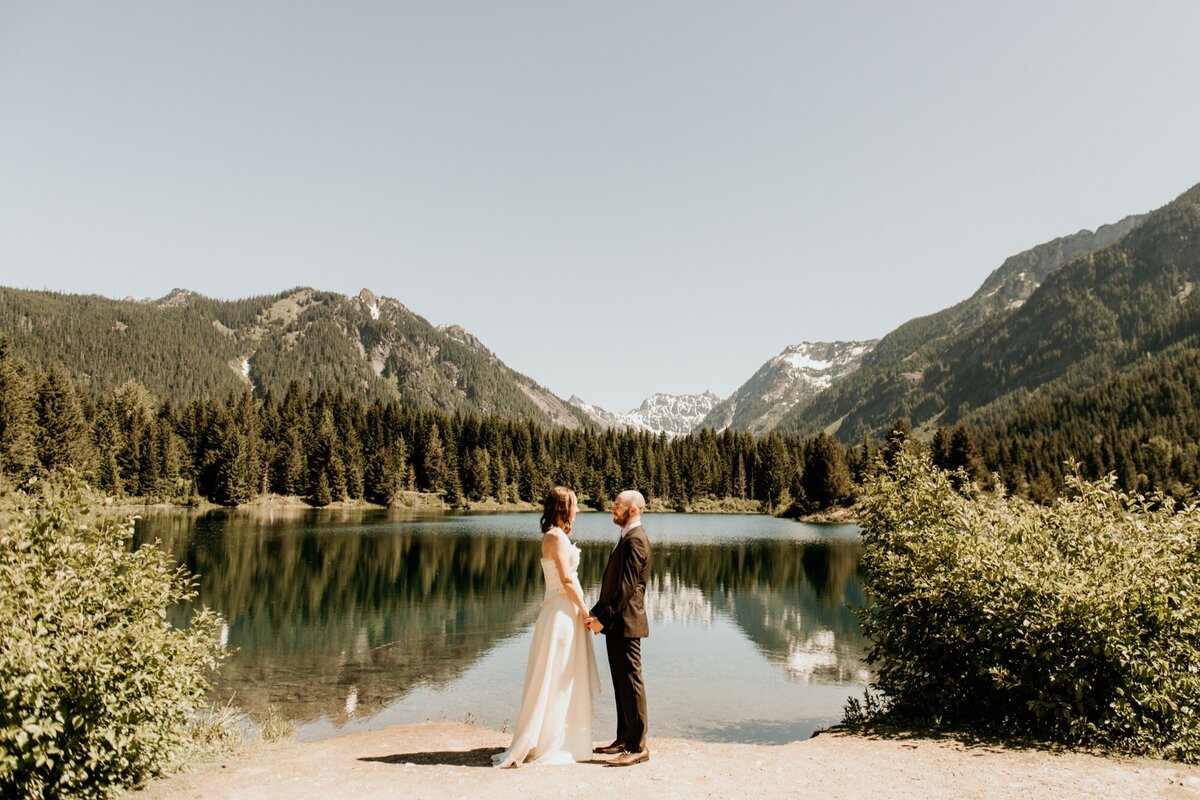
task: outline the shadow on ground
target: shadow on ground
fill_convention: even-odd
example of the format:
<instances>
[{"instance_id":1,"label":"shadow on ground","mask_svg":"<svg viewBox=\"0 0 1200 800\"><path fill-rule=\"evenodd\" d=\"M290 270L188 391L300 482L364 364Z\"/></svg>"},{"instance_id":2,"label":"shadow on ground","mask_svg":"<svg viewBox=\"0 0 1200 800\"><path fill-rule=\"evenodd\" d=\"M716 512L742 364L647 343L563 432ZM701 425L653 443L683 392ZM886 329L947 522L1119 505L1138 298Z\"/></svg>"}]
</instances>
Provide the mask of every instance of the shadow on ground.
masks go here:
<instances>
[{"instance_id":1,"label":"shadow on ground","mask_svg":"<svg viewBox=\"0 0 1200 800\"><path fill-rule=\"evenodd\" d=\"M423 766L438 765L477 767L492 767L492 755L503 752L504 748L491 747L462 751L442 751L399 753L381 756L363 757L357 760L368 762L375 762L400 765L410 764Z\"/></svg>"}]
</instances>

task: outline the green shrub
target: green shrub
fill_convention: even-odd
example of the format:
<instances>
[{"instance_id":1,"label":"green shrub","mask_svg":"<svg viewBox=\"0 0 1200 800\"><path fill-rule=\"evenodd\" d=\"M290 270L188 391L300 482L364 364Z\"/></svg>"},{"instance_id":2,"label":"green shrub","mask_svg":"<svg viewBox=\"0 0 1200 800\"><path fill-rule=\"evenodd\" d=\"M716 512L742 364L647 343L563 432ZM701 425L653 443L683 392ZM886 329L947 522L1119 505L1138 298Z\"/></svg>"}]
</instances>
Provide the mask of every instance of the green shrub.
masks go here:
<instances>
[{"instance_id":1,"label":"green shrub","mask_svg":"<svg viewBox=\"0 0 1200 800\"><path fill-rule=\"evenodd\" d=\"M1085 744L1193 761L1200 759L1200 550L1200 508L1176 508L1170 499L1133 496L1117 491L1114 477L1094 483L1073 478L1070 495L1044 507L1004 496L963 497L926 456L903 453L869 482L864 512L864 570L873 605L860 611L864 632L873 639L872 659L879 669L875 687L884 700L870 712L875 719L1028 736L1070 744ZM863 717L863 705L852 703L847 716Z\"/></svg>"},{"instance_id":2,"label":"green shrub","mask_svg":"<svg viewBox=\"0 0 1200 800\"><path fill-rule=\"evenodd\" d=\"M166 619L168 606L194 598L194 581L156 546L131 549L132 520L120 521L88 513L94 498L78 480L69 475L58 487L45 487L43 496L31 507L5 513L0 530L0 797L106 797L161 771L189 747L191 713L201 707L211 671L222 653L217 634L220 620L208 610L196 611L187 630L175 629Z\"/></svg>"}]
</instances>

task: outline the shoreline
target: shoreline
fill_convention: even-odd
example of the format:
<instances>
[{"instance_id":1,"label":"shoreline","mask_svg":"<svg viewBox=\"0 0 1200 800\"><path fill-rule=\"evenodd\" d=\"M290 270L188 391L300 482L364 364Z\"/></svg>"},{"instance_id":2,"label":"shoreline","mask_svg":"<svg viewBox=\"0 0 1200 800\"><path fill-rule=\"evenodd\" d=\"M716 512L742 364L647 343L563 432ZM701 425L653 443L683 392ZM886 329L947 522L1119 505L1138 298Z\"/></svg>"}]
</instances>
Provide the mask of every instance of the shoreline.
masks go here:
<instances>
[{"instance_id":1,"label":"shoreline","mask_svg":"<svg viewBox=\"0 0 1200 800\"><path fill-rule=\"evenodd\" d=\"M400 501L386 506L363 500L338 501L324 506L314 506L301 496L263 495L237 506L225 506L204 500L196 504L188 504L157 501L140 502L126 497L103 507L105 511L122 514L135 514L147 511L160 512L183 511L202 513L214 511L244 512L361 511L402 511L448 513L535 513L541 510L540 504L522 501L500 503L491 499L466 503L464 507L453 507L442 502L440 494L405 492ZM649 503L646 514L737 514L773 516L762 510L760 502L748 500L700 498L695 504L681 509L662 503ZM827 511L795 518L795 521L813 524L844 524L857 522L854 509L835 508ZM579 513L607 513L607 511L583 506Z\"/></svg>"},{"instance_id":2,"label":"shoreline","mask_svg":"<svg viewBox=\"0 0 1200 800\"><path fill-rule=\"evenodd\" d=\"M1049 800L1140 798L1200 798L1200 766L1137 758L918 736L883 738L835 730L785 745L732 744L650 737L651 761L624 769L607 768L601 759L558 767L491 768L490 756L508 746L511 735L458 722L441 721L399 726L309 742L250 743L238 753L192 765L179 774L155 780L129 795L144 800L190 800L194 798L271 798L309 800L351 796L365 800L399 797L446 798L475 797L504 800L549 796L583 797L616 795L624 798L771 797L814 796L829 800L858 800L875 797L909 800L958 800L962 798L1027 798Z\"/></svg>"}]
</instances>

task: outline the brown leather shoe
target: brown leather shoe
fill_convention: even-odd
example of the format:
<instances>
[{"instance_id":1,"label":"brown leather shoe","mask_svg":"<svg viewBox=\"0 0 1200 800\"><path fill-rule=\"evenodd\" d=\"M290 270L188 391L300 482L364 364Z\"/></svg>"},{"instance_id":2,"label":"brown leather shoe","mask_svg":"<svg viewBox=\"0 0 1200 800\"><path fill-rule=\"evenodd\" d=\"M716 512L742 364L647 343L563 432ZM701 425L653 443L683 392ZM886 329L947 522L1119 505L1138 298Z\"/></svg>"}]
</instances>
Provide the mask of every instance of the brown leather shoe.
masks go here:
<instances>
[{"instance_id":1,"label":"brown leather shoe","mask_svg":"<svg viewBox=\"0 0 1200 800\"><path fill-rule=\"evenodd\" d=\"M625 752L608 762L606 766L619 767L624 767L648 761L650 756L649 750L646 749L635 753Z\"/></svg>"},{"instance_id":2,"label":"brown leather shoe","mask_svg":"<svg viewBox=\"0 0 1200 800\"><path fill-rule=\"evenodd\" d=\"M609 745L600 747L595 747L593 751L594 753L608 755L616 754L624 752L624 745L619 741L615 741Z\"/></svg>"}]
</instances>

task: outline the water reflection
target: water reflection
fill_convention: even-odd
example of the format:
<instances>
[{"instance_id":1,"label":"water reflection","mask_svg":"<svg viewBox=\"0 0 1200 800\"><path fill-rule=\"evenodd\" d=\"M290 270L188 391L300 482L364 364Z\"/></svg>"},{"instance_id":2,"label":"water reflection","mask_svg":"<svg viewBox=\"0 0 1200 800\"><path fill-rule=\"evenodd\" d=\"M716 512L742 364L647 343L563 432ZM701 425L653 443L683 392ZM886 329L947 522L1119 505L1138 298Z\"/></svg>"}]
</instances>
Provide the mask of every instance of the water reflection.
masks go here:
<instances>
[{"instance_id":1,"label":"water reflection","mask_svg":"<svg viewBox=\"0 0 1200 800\"><path fill-rule=\"evenodd\" d=\"M227 619L222 635L236 652L222 667L218 692L259 717L273 704L297 721L326 719L336 727L377 714L419 686L447 687L500 642L524 632L535 617L543 589L537 541L528 534L529 520L503 516L429 520L304 513L283 518L251 513L151 514L138 525L139 540L158 539L200 577L200 598ZM846 604L862 604L857 539L739 539L723 535L694 544L672 527L692 525L680 514L654 520L667 543L656 544L654 570L646 604L655 627L702 637L720 619L732 620L750 646L776 666L781 681L848 684L865 680L865 643ZM593 537L582 541L581 578L587 595L594 597L611 542ZM703 692L701 671L684 662L670 662L668 675L657 676ZM708 530L721 523L705 519ZM746 691L773 691L768 685Z\"/></svg>"}]
</instances>

